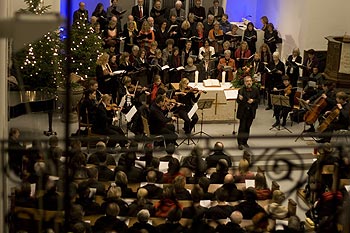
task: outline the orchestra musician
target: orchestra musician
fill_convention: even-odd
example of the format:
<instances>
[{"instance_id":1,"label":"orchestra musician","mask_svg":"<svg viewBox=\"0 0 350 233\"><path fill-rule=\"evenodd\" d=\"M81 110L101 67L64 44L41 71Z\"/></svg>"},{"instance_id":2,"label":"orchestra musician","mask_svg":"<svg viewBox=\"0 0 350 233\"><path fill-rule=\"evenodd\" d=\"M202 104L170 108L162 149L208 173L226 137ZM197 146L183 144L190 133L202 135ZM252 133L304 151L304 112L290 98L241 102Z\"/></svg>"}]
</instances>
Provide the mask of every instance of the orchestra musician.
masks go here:
<instances>
[{"instance_id":1,"label":"orchestra musician","mask_svg":"<svg viewBox=\"0 0 350 233\"><path fill-rule=\"evenodd\" d=\"M92 79L92 80L89 81L89 88L85 90L84 95L87 91L91 90L92 92L96 92L96 100L99 101L100 101L100 99L102 95L102 94L98 89L99 85L98 87L98 83L97 81Z\"/></svg>"},{"instance_id":2,"label":"orchestra musician","mask_svg":"<svg viewBox=\"0 0 350 233\"><path fill-rule=\"evenodd\" d=\"M274 106L274 115L276 119L276 122L271 127L275 127L280 125L280 120L282 117L282 122L281 126L285 126L286 125L286 121L288 114L291 110L291 105L292 107L294 99L293 92L293 87L290 82L290 80L288 76L283 76L282 81L283 79L283 85L278 86L273 89L274 93L279 92L279 93L289 97L289 107L285 106L277 105Z\"/></svg>"},{"instance_id":3,"label":"orchestra musician","mask_svg":"<svg viewBox=\"0 0 350 233\"><path fill-rule=\"evenodd\" d=\"M307 104L313 103L313 105L317 106L319 105L319 101L325 100L325 106L324 108L319 110L319 116L315 116L320 119L322 119L319 117L322 117L324 113L331 110L336 104L336 93L334 89L334 83L330 81L326 81L322 86L322 89L318 90L317 94L314 95L307 100L306 101ZM305 130L305 132L315 132L315 129L313 124L309 124L310 128ZM314 110L314 108L311 109Z\"/></svg>"},{"instance_id":4,"label":"orchestra musician","mask_svg":"<svg viewBox=\"0 0 350 233\"><path fill-rule=\"evenodd\" d=\"M153 103L155 100L157 96L158 90L161 89L165 89L165 87L161 80L161 77L159 75L155 75L153 79L153 83L150 86L150 103Z\"/></svg>"},{"instance_id":5,"label":"orchestra musician","mask_svg":"<svg viewBox=\"0 0 350 233\"><path fill-rule=\"evenodd\" d=\"M267 110L273 109L272 108L272 107L270 95L273 88L281 85L282 83L282 76L285 75L285 67L284 63L280 60L280 57L279 52L274 52L272 58L273 58L271 62L269 63L267 68L268 70L268 74L265 83L268 93L268 105L266 109Z\"/></svg>"},{"instance_id":6,"label":"orchestra musician","mask_svg":"<svg viewBox=\"0 0 350 233\"><path fill-rule=\"evenodd\" d=\"M336 101L337 103L335 107L330 111L325 112L326 117L320 124L326 123L328 125L326 129L323 132L328 134L336 130L340 130L343 129L347 130L349 126L349 121L350 119L349 114L350 108L350 104L348 101L348 95L344 92L341 91L336 94ZM331 134L323 137L318 140L315 142L322 143L330 142L331 138ZM329 121L328 116L334 114L336 111L337 117L336 116L334 120L330 120Z\"/></svg>"},{"instance_id":7,"label":"orchestra musician","mask_svg":"<svg viewBox=\"0 0 350 233\"><path fill-rule=\"evenodd\" d=\"M176 141L178 137L176 133L175 132L175 127L173 123L171 123L177 119L173 116L171 117L167 117L164 112L165 106L165 96L159 94L156 98L155 102L150 106L150 112L149 121L150 133L153 135L163 135L167 144L171 143L176 144Z\"/></svg>"},{"instance_id":8,"label":"orchestra musician","mask_svg":"<svg viewBox=\"0 0 350 233\"><path fill-rule=\"evenodd\" d=\"M229 50L225 50L224 53L224 58L221 58L218 63L217 68L219 72L219 80L221 80L222 72L222 71L226 71L226 81L232 81L234 77L233 72L237 71L236 70L235 60L231 58L231 51Z\"/></svg>"},{"instance_id":9,"label":"orchestra musician","mask_svg":"<svg viewBox=\"0 0 350 233\"><path fill-rule=\"evenodd\" d=\"M96 91L92 90L93 89L89 89L85 91L84 96L80 103L79 108L79 114L81 118L81 122L84 123L88 123L93 125L95 121L96 110L99 103L96 99Z\"/></svg>"},{"instance_id":10,"label":"orchestra musician","mask_svg":"<svg viewBox=\"0 0 350 233\"><path fill-rule=\"evenodd\" d=\"M107 146L113 148L118 142L120 146L121 147L125 147L128 141L127 140L123 131L117 126L113 125L113 124L116 120L114 117L114 110L116 109L112 109L108 111L107 108L110 106L111 96L107 94L106 94L101 97L101 101L96 110L95 121L92 127L92 131L97 134L106 135L110 137L108 141Z\"/></svg>"},{"instance_id":11,"label":"orchestra musician","mask_svg":"<svg viewBox=\"0 0 350 233\"><path fill-rule=\"evenodd\" d=\"M239 149L243 151L244 147L248 148L249 146L247 143L249 136L251 126L254 119L256 115L256 110L260 101L260 95L259 91L257 87L253 86L253 82L251 76L244 76L244 86L239 90L238 95L237 103L238 103L237 117L240 121L239 126L237 138L238 146Z\"/></svg>"},{"instance_id":12,"label":"orchestra musician","mask_svg":"<svg viewBox=\"0 0 350 233\"><path fill-rule=\"evenodd\" d=\"M193 128L198 121L198 116L195 112L191 119L188 116L189 111L191 110L193 106L199 99L203 91L196 89L193 88L188 86L189 82L190 81L186 78L182 78L179 84L179 91L174 93L176 94L178 98L178 102L183 104L184 105L178 107L175 111L179 116L180 118L184 120L184 130L186 135L192 134L191 133L191 132Z\"/></svg>"}]
</instances>

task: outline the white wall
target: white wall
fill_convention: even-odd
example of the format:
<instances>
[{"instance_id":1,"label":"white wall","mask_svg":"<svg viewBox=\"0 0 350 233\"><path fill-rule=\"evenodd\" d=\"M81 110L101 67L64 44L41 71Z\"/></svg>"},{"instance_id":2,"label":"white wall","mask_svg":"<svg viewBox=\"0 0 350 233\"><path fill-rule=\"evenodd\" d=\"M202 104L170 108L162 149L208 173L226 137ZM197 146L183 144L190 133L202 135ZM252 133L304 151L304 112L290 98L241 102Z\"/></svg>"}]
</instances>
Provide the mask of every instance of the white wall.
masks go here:
<instances>
[{"instance_id":1,"label":"white wall","mask_svg":"<svg viewBox=\"0 0 350 233\"><path fill-rule=\"evenodd\" d=\"M313 48L316 50L327 50L327 41L323 38L330 35L340 36L344 35L346 31L350 35L350 0L295 0L291 1L285 0L259 0L256 4L257 12L256 19L259 19L262 15L271 16L272 22L281 34L284 41L282 48L282 59L286 57L294 47L299 47L302 52L305 49ZM233 0L228 0L227 2L226 9L236 7ZM243 2L238 4L245 4Z\"/></svg>"},{"instance_id":2,"label":"white wall","mask_svg":"<svg viewBox=\"0 0 350 233\"><path fill-rule=\"evenodd\" d=\"M11 0L13 1L8 1L10 12L12 14L13 14L18 10L22 8L27 8L27 6L23 0ZM51 5L50 12L60 12L60 0L43 0L45 6L46 5Z\"/></svg>"}]
</instances>

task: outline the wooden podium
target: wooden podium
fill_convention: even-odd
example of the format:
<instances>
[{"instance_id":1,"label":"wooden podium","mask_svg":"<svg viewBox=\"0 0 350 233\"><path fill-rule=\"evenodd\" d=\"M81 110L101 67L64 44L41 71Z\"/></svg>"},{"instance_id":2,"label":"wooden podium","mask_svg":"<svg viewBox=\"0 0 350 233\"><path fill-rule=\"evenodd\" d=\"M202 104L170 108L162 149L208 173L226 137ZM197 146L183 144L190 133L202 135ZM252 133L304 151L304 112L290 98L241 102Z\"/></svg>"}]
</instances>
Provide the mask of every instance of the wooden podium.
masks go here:
<instances>
[{"instance_id":1,"label":"wooden podium","mask_svg":"<svg viewBox=\"0 0 350 233\"><path fill-rule=\"evenodd\" d=\"M325 38L328 40L327 58L326 61L326 66L324 74L327 80L330 80L336 83L337 87L350 88L350 41L344 40L344 37L337 37L329 36Z\"/></svg>"}]
</instances>

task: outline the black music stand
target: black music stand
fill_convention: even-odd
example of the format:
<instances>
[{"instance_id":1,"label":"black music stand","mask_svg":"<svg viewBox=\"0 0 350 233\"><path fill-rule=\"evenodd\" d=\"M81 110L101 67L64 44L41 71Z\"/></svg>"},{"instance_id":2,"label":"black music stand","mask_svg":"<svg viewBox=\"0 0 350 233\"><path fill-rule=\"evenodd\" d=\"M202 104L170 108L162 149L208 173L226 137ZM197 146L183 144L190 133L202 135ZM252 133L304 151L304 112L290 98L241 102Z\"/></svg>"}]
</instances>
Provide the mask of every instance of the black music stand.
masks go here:
<instances>
[{"instance_id":1,"label":"black music stand","mask_svg":"<svg viewBox=\"0 0 350 233\"><path fill-rule=\"evenodd\" d=\"M304 120L303 130L297 137L295 140L296 143L299 140L297 139L302 139L304 141L315 141L314 135L313 137L311 134L311 132L305 132L306 128L304 127L307 125L305 121ZM303 108L307 110L307 111L311 110L311 108L309 104L304 100L300 98L297 98L299 102L301 108ZM305 140L305 137L303 136L311 137L313 139L311 140Z\"/></svg>"},{"instance_id":2,"label":"black music stand","mask_svg":"<svg viewBox=\"0 0 350 233\"><path fill-rule=\"evenodd\" d=\"M272 105L276 106L285 107L290 107L289 96L285 96L280 93L280 94L277 95L271 94L271 99ZM277 129L279 131L283 130L287 130L290 133L292 133L291 129L290 131L287 127L279 125L272 127L268 130ZM282 108L280 111L282 112Z\"/></svg>"},{"instance_id":3,"label":"black music stand","mask_svg":"<svg viewBox=\"0 0 350 233\"><path fill-rule=\"evenodd\" d=\"M214 99L200 99L197 104L198 104L198 109L202 110L201 111L201 121L200 126L201 124L200 131L194 134L193 136L198 135L200 135L202 137L203 134L209 137L211 137L210 135L203 131L204 112L204 109L209 109L211 108L214 101Z\"/></svg>"}]
</instances>

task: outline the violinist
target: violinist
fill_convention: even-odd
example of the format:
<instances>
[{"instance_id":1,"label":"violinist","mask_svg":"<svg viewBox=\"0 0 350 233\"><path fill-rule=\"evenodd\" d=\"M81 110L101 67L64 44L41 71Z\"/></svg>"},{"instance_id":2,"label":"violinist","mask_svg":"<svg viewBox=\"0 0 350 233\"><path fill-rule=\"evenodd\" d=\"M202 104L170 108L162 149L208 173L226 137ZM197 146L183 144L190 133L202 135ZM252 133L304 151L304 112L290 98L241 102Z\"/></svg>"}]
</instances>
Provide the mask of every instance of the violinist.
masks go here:
<instances>
[{"instance_id":1,"label":"violinist","mask_svg":"<svg viewBox=\"0 0 350 233\"><path fill-rule=\"evenodd\" d=\"M121 129L120 127L113 125L113 121L115 121L115 119L113 119L113 115L110 110L109 112L107 109L108 104L109 105L111 100L111 96L106 94L101 97L101 102L98 106L96 110L95 122L94 123L92 127L92 131L95 133L109 136L110 138L107 144L107 146L113 148L118 142L121 147L125 147L127 143L127 138L126 138L124 133Z\"/></svg>"},{"instance_id":2,"label":"violinist","mask_svg":"<svg viewBox=\"0 0 350 233\"><path fill-rule=\"evenodd\" d=\"M91 90L92 92L96 92L96 101L100 101L100 99L102 95L102 94L98 89L99 85L98 87L98 83L97 81L92 79L92 80L89 81L89 88L85 90L84 95L85 96L88 91Z\"/></svg>"},{"instance_id":3,"label":"violinist","mask_svg":"<svg viewBox=\"0 0 350 233\"><path fill-rule=\"evenodd\" d=\"M226 80L231 81L232 81L234 76L233 74L236 70L235 60L231 58L231 51L229 50L225 50L224 55L225 57L220 59L217 68L219 72L219 77L217 77L221 80L222 71L226 71Z\"/></svg>"},{"instance_id":4,"label":"violinist","mask_svg":"<svg viewBox=\"0 0 350 233\"><path fill-rule=\"evenodd\" d=\"M334 89L334 83L330 81L326 81L322 86L322 89L318 90L317 94L316 94L309 98L306 102L308 104L312 103L313 107L312 106L311 111L315 112L315 111L314 107L321 106L320 101L325 101L325 107L322 109L318 110L319 114L315 117L320 119L326 111L330 111L336 104L336 93ZM315 129L313 124L309 124L310 128L305 130L305 132L315 132ZM313 114L315 113L311 113L309 114Z\"/></svg>"},{"instance_id":5,"label":"violinist","mask_svg":"<svg viewBox=\"0 0 350 233\"><path fill-rule=\"evenodd\" d=\"M155 100L150 107L149 125L150 129L150 133L154 135L163 135L167 144L171 143L176 144L176 141L178 137L176 133L175 132L175 128L174 124L171 123L177 119L174 117L167 117L164 113L163 111L165 103L165 97L162 95L158 95Z\"/></svg>"},{"instance_id":6,"label":"violinist","mask_svg":"<svg viewBox=\"0 0 350 233\"><path fill-rule=\"evenodd\" d=\"M279 52L274 52L272 57L272 61L268 64L267 69L268 72L265 84L266 87L269 95L268 96L268 105L266 109L267 110L268 110L272 109L272 107L270 95L274 87L281 86L282 82L282 78L285 74L285 67L284 63L280 60L280 56Z\"/></svg>"},{"instance_id":7,"label":"violinist","mask_svg":"<svg viewBox=\"0 0 350 233\"><path fill-rule=\"evenodd\" d=\"M193 128L198 121L198 117L196 113L193 115L191 119L188 116L189 111L190 111L194 104L195 103L199 100L200 96L203 91L198 90L190 87L188 86L189 82L188 78L184 78L180 81L179 86L179 91L175 93L177 96L180 103L185 104L182 106L178 107L175 111L179 116L180 118L184 120L184 126L185 134L188 135L190 134Z\"/></svg>"},{"instance_id":8,"label":"violinist","mask_svg":"<svg viewBox=\"0 0 350 233\"><path fill-rule=\"evenodd\" d=\"M291 110L291 105L292 107L294 99L293 92L293 88L290 82L290 80L288 76L283 76L282 81L283 79L283 85L282 85L277 88L276 87L272 90L276 93L277 92L281 92L279 93L289 97L290 106L289 107L276 105L274 107L274 115L276 119L276 122L271 126L274 127L279 126L280 124L280 120L282 117L282 122L281 126L283 126L283 128L286 124L286 119L288 115L288 114Z\"/></svg>"},{"instance_id":9,"label":"violinist","mask_svg":"<svg viewBox=\"0 0 350 233\"><path fill-rule=\"evenodd\" d=\"M326 111L325 113L325 123L329 126L322 132L326 133L330 133L336 130L340 130L343 129L347 130L349 126L349 121L350 119L349 114L350 108L350 104L348 101L348 95L344 92L341 91L336 94L336 100L337 104L336 105L332 110L333 111ZM331 138L331 134L323 137L318 140L315 142L322 143L330 142ZM334 113L336 110L338 115L333 121L328 119L327 115L328 116ZM322 125L323 121L321 121Z\"/></svg>"},{"instance_id":10,"label":"violinist","mask_svg":"<svg viewBox=\"0 0 350 233\"><path fill-rule=\"evenodd\" d=\"M79 117L81 118L81 122L84 123L88 123L93 125L95 121L96 110L98 105L98 103L96 99L96 91L91 90L93 89L89 89L85 91L84 96L79 105Z\"/></svg>"},{"instance_id":11,"label":"violinist","mask_svg":"<svg viewBox=\"0 0 350 233\"><path fill-rule=\"evenodd\" d=\"M153 103L155 100L157 96L158 90L162 88L165 89L165 87L163 83L161 81L161 77L159 75L155 75L153 79L153 83L150 88L150 103Z\"/></svg>"}]
</instances>

